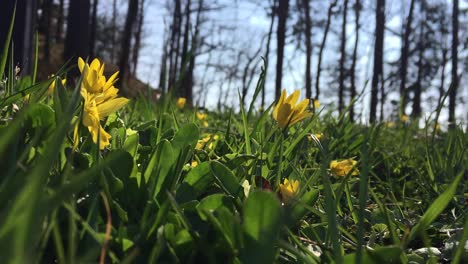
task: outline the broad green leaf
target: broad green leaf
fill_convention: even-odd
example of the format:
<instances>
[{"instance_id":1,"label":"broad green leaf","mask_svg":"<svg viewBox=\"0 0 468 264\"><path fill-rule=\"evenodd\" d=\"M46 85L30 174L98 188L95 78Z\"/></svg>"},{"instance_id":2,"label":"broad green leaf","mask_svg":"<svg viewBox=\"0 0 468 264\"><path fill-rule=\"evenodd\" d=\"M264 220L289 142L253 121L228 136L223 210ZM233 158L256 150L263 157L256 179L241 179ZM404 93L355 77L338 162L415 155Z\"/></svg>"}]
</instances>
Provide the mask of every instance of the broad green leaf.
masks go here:
<instances>
[{"instance_id":1,"label":"broad green leaf","mask_svg":"<svg viewBox=\"0 0 468 264\"><path fill-rule=\"evenodd\" d=\"M240 184L239 185L239 180L235 177L232 171L224 165L219 162L215 161L211 161L210 163L210 167L212 174L217 181L220 185L223 190L228 194L234 197L237 197L242 188Z\"/></svg>"},{"instance_id":2,"label":"broad green leaf","mask_svg":"<svg viewBox=\"0 0 468 264\"><path fill-rule=\"evenodd\" d=\"M241 259L243 263L273 263L275 256L275 246L279 233L281 225L281 215L282 215L280 203L274 192L255 191L250 194L245 203L244 208L243 226L245 246L241 253Z\"/></svg>"},{"instance_id":3,"label":"broad green leaf","mask_svg":"<svg viewBox=\"0 0 468 264\"><path fill-rule=\"evenodd\" d=\"M458 186L464 175L464 171L461 171L447 189L434 201L421 218L418 223L411 231L407 243L413 239L421 232L427 229L432 222L441 214L450 202L455 195Z\"/></svg>"},{"instance_id":4,"label":"broad green leaf","mask_svg":"<svg viewBox=\"0 0 468 264\"><path fill-rule=\"evenodd\" d=\"M203 162L191 170L186 176L184 180L177 190L176 195L176 199L179 203L183 203L199 198L197 197L206 191L209 186L213 183L214 177L211 175L210 164L209 162Z\"/></svg>"}]
</instances>

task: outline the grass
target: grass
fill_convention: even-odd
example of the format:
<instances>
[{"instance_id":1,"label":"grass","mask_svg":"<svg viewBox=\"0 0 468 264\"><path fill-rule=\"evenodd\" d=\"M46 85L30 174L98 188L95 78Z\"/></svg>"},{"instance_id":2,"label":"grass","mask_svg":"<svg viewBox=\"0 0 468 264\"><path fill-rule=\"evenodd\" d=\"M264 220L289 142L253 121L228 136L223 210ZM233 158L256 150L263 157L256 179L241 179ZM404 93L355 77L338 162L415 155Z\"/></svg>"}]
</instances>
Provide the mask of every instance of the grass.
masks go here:
<instances>
[{"instance_id":1,"label":"grass","mask_svg":"<svg viewBox=\"0 0 468 264\"><path fill-rule=\"evenodd\" d=\"M241 108L240 113L207 111L207 120L198 120L193 109L177 109L174 98L166 97L156 103L142 97L134 99L123 109L102 121L103 126L112 136L111 145L103 151L92 141L86 128L81 127L78 147L74 149L74 128L80 123L83 107L79 93L80 79L74 87L65 87L58 81L53 95L47 95L46 91L52 79L36 83L32 77L20 79L10 78L0 84L0 160L0 249L0 257L4 263L161 263L169 262L186 263L203 262L261 263L282 262L305 263L428 263L446 262L461 263L467 261L466 170L468 159L466 151L468 140L465 132L460 128L443 133L429 122L421 129L413 122L382 123L371 125L351 123L346 114L337 119L329 107L317 108L313 116L285 129L280 129L268 110L264 113L257 112L252 101L248 109ZM358 161L359 176L332 177L329 161L352 158ZM278 188L286 178L299 181L299 191L288 201ZM263 88L262 74L254 94ZM249 193L242 185L246 179L251 186ZM1 60L3 66L7 60L5 51ZM323 133L321 140L310 135Z\"/></svg>"}]
</instances>

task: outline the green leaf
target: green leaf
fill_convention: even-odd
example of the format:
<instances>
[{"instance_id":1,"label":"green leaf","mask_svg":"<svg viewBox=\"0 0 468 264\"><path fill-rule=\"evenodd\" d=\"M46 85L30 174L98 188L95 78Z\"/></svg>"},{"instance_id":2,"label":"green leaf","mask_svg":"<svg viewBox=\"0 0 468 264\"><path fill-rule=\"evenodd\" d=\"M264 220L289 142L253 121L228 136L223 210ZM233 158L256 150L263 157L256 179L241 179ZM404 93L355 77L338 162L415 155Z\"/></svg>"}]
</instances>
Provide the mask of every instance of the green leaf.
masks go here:
<instances>
[{"instance_id":1,"label":"green leaf","mask_svg":"<svg viewBox=\"0 0 468 264\"><path fill-rule=\"evenodd\" d=\"M211 161L210 163L210 167L212 174L217 181L220 185L223 190L228 194L234 197L237 197L242 188L240 184L239 185L239 180L235 177L232 171L224 165L217 161Z\"/></svg>"},{"instance_id":2,"label":"green leaf","mask_svg":"<svg viewBox=\"0 0 468 264\"><path fill-rule=\"evenodd\" d=\"M229 198L224 194L214 194L208 196L201 200L199 204L196 207L199 214L202 220L207 220L207 218L205 214L205 210L209 212L212 212L216 210L221 207L225 207L228 206L229 202Z\"/></svg>"},{"instance_id":3,"label":"green leaf","mask_svg":"<svg viewBox=\"0 0 468 264\"><path fill-rule=\"evenodd\" d=\"M181 127L176 133L171 143L176 153L182 150L184 147L189 145L194 149L198 140L199 136L199 134L198 129L196 125L192 123L191 123Z\"/></svg>"},{"instance_id":4,"label":"green leaf","mask_svg":"<svg viewBox=\"0 0 468 264\"><path fill-rule=\"evenodd\" d=\"M379 247L374 250L370 250L364 251L362 256L361 263L378 264L385 264L400 263L400 257L403 252L401 248L397 246L389 246L385 247ZM356 263L356 253L352 253L344 256L343 261L344 264L352 264Z\"/></svg>"},{"instance_id":5,"label":"green leaf","mask_svg":"<svg viewBox=\"0 0 468 264\"><path fill-rule=\"evenodd\" d=\"M281 225L281 205L274 192L255 191L250 194L245 203L244 210L243 225L245 246L241 254L241 259L243 263L273 263L275 255L275 246Z\"/></svg>"},{"instance_id":6,"label":"green leaf","mask_svg":"<svg viewBox=\"0 0 468 264\"><path fill-rule=\"evenodd\" d=\"M462 179L464 175L464 171L461 171L447 189L434 201L421 218L416 226L412 228L408 240L405 242L407 243L413 239L421 232L427 229L432 222L437 218L437 216L441 214L450 202L456 193L457 187Z\"/></svg>"},{"instance_id":7,"label":"green leaf","mask_svg":"<svg viewBox=\"0 0 468 264\"><path fill-rule=\"evenodd\" d=\"M190 171L186 176L184 180L180 186L177 190L176 196L176 200L180 203L184 203L195 199L203 193L213 183L214 179L211 174L210 166L210 162L203 162L194 168L190 170Z\"/></svg>"}]
</instances>

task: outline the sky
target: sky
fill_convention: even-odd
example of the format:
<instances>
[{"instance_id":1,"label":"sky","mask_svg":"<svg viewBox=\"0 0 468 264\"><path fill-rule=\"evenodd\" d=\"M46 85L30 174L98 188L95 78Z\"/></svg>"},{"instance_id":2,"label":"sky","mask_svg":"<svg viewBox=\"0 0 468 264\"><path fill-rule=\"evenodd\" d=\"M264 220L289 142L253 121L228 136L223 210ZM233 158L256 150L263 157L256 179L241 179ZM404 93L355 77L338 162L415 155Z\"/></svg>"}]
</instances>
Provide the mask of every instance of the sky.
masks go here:
<instances>
[{"instance_id":1,"label":"sky","mask_svg":"<svg viewBox=\"0 0 468 264\"><path fill-rule=\"evenodd\" d=\"M195 83L194 91L195 100L201 96L201 101L207 107L212 109L216 107L219 95L222 91L227 105L237 109L239 104L238 91L241 87L239 82L228 83L226 75L206 66L207 62L214 63L232 65L239 52L246 54L253 54L260 44L269 29L270 19L267 14L268 1L264 0L253 1L243 0L232 1L226 0L218 0L217 4L225 8L203 14L207 21L203 24L201 34L211 43L222 43L232 49L225 51L216 51L209 54L204 53L196 58ZM159 83L159 75L164 35L164 28L171 22L168 13L165 0L147 0L146 14L144 24L144 44L139 61L138 78L156 88ZM374 40L373 33L375 25L372 11L375 1L369 0L362 0L367 11L361 14L361 26L357 70L357 84L358 90L363 89L367 80L372 79L372 61ZM296 89L304 89L305 53L297 49L295 44L286 45L283 84L283 88L290 92ZM387 0L386 11L386 26L397 32L401 31L402 14L407 14L409 5L401 6L401 0ZM321 81L322 94L320 101L326 107L336 106L337 99L335 95L337 83L324 71ZM339 56L338 52L340 43L337 34L329 33L323 61L323 68L336 67ZM272 103L274 99L275 63L276 38L273 34L266 86L266 104ZM384 45L386 61L398 60L401 42L400 37L386 31ZM460 82L459 95L463 101L458 105L457 118L466 120L468 93L465 74L464 81ZM347 50L351 55L354 38L354 15L351 7L348 14L347 39ZM370 85L366 86L361 103L357 105L357 112L362 111L363 115L362 121L366 123L370 93ZM312 16L325 16L330 1L312 1ZM391 100L398 100L398 93L391 93L385 106L386 112L386 120L390 118ZM314 86L318 47L314 47L312 61L312 77ZM250 89L250 98L260 73L261 57L257 61L257 72ZM436 107L434 103L430 104L423 104L424 115L428 117ZM323 31L316 30L312 37L314 43L318 45L322 38ZM339 30L341 23L341 16L332 20L331 28ZM460 0L460 9L468 8L468 1ZM447 66L446 76L450 82L450 62ZM447 119L447 111L443 110L441 117L442 122ZM430 92L423 95L423 101L433 94ZM200 96L200 83L204 83L204 90ZM292 24L290 19L288 27L290 33ZM227 30L223 27L231 27L235 30ZM288 37L287 42L292 42L292 38ZM459 71L467 71L460 67Z\"/></svg>"}]
</instances>

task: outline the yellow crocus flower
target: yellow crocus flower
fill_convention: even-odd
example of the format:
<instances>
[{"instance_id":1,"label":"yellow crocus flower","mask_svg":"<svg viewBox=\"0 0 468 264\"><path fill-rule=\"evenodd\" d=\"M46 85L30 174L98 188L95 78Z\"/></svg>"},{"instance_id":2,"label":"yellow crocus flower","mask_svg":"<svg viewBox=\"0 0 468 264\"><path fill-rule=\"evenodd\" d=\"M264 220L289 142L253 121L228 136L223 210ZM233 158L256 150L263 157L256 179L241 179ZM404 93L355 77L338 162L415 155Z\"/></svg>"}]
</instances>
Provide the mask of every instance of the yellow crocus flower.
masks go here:
<instances>
[{"instance_id":1,"label":"yellow crocus flower","mask_svg":"<svg viewBox=\"0 0 468 264\"><path fill-rule=\"evenodd\" d=\"M196 112L196 116L198 120L203 121L207 118L208 115L206 113Z\"/></svg>"},{"instance_id":2,"label":"yellow crocus flower","mask_svg":"<svg viewBox=\"0 0 468 264\"><path fill-rule=\"evenodd\" d=\"M213 147L214 140L215 141L219 139L219 136L217 135L209 135L197 141L196 149L200 150L204 148L208 142L210 142L207 148L211 150Z\"/></svg>"},{"instance_id":3,"label":"yellow crocus flower","mask_svg":"<svg viewBox=\"0 0 468 264\"><path fill-rule=\"evenodd\" d=\"M318 109L320 107L320 103L318 99L314 99L313 101L314 109Z\"/></svg>"},{"instance_id":4,"label":"yellow crocus flower","mask_svg":"<svg viewBox=\"0 0 468 264\"><path fill-rule=\"evenodd\" d=\"M178 99L176 103L176 105L181 111L185 106L186 102L186 98L182 97L178 98Z\"/></svg>"},{"instance_id":5,"label":"yellow crocus flower","mask_svg":"<svg viewBox=\"0 0 468 264\"><path fill-rule=\"evenodd\" d=\"M104 63L102 63L96 58L89 64L85 62L80 56L78 59L78 67L83 77L82 85L81 86L86 89L90 93L103 93L110 97L115 96L116 98L118 90L112 85L117 81L118 71L116 72L107 80L104 74Z\"/></svg>"},{"instance_id":6,"label":"yellow crocus flower","mask_svg":"<svg viewBox=\"0 0 468 264\"><path fill-rule=\"evenodd\" d=\"M406 123L408 120L409 119L408 116L403 114L400 119L402 121L400 122Z\"/></svg>"},{"instance_id":7,"label":"yellow crocus flower","mask_svg":"<svg viewBox=\"0 0 468 264\"><path fill-rule=\"evenodd\" d=\"M355 176L359 174L359 171L356 167L357 162L353 159L346 159L341 161L335 160L331 161L330 165L330 169L333 175L341 177L345 177L351 170L351 176Z\"/></svg>"},{"instance_id":8,"label":"yellow crocus flower","mask_svg":"<svg viewBox=\"0 0 468 264\"><path fill-rule=\"evenodd\" d=\"M288 203L290 201L298 194L299 190L299 181L295 180L294 181L290 181L286 178L283 183L284 184L279 184L281 196L284 203Z\"/></svg>"},{"instance_id":9,"label":"yellow crocus flower","mask_svg":"<svg viewBox=\"0 0 468 264\"><path fill-rule=\"evenodd\" d=\"M296 104L300 96L300 92L301 91L297 90L287 97L286 91L283 89L281 96L272 113L273 117L278 123L281 128L285 128L289 125L292 125L299 121L308 117L312 115L307 109L309 103L309 99L303 99L300 103Z\"/></svg>"},{"instance_id":10,"label":"yellow crocus flower","mask_svg":"<svg viewBox=\"0 0 468 264\"><path fill-rule=\"evenodd\" d=\"M55 89L56 85L56 79L49 85L47 94L50 95L52 95ZM67 80L66 79L62 79L61 81L62 85L65 85ZM50 77L54 77L53 73Z\"/></svg>"},{"instance_id":11,"label":"yellow crocus flower","mask_svg":"<svg viewBox=\"0 0 468 264\"><path fill-rule=\"evenodd\" d=\"M87 127L92 137L93 142L97 143L98 135L100 140L99 145L100 149L103 149L110 144L109 140L112 136L104 130L99 122L110 114L118 110L124 106L128 103L128 98L116 98L108 100L99 104L97 103L96 98L99 97L90 93L85 89L83 87L81 90L81 94L84 99L84 106L83 117L82 121L83 125Z\"/></svg>"}]
</instances>

